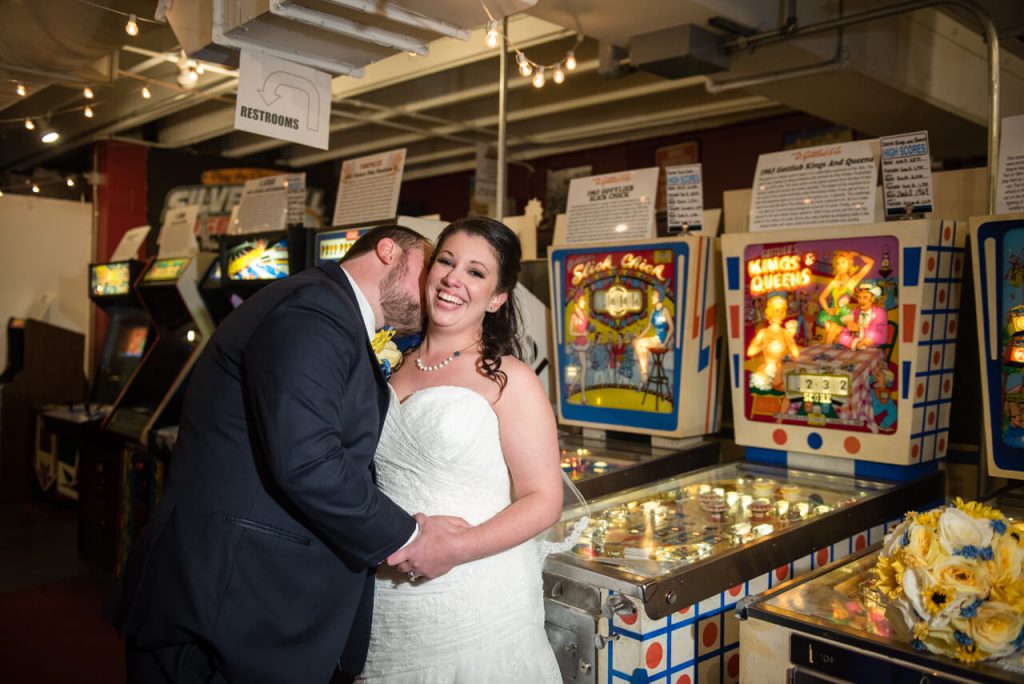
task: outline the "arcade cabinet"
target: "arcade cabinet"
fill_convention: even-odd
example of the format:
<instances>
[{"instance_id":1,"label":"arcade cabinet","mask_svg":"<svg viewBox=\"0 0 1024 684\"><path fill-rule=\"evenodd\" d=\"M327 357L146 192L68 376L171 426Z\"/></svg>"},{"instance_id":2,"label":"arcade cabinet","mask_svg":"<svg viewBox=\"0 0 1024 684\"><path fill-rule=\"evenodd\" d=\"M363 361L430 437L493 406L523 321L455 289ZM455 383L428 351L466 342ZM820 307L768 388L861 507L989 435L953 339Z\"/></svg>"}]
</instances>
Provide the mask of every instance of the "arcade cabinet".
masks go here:
<instances>
[{"instance_id":1,"label":"arcade cabinet","mask_svg":"<svg viewBox=\"0 0 1024 684\"><path fill-rule=\"evenodd\" d=\"M119 506L114 557L114 572L118 572L131 542L144 525L159 496L169 451L160 447L159 433L175 431L189 371L213 332L214 324L202 302L197 285L195 257L172 257L153 260L144 271L137 285L138 293L156 329L155 338L118 399L103 426L104 431L123 439L119 454Z\"/></svg>"},{"instance_id":2,"label":"arcade cabinet","mask_svg":"<svg viewBox=\"0 0 1024 684\"><path fill-rule=\"evenodd\" d=\"M202 299L214 322L218 324L243 301L240 297L227 291L223 286L223 282L219 252L200 252L197 256L197 262L198 270L203 274L199 282L199 291Z\"/></svg>"},{"instance_id":3,"label":"arcade cabinet","mask_svg":"<svg viewBox=\"0 0 1024 684\"><path fill-rule=\"evenodd\" d=\"M86 383L84 371L84 335L37 320L13 318L7 324L8 356L5 368L0 378L0 502L28 500L39 491L38 479L45 483L56 477L55 472L34 473L34 440L37 409L48 404L81 402L85 399Z\"/></svg>"},{"instance_id":4,"label":"arcade cabinet","mask_svg":"<svg viewBox=\"0 0 1024 684\"><path fill-rule=\"evenodd\" d=\"M45 473L53 473L43 488L46 492L52 487L57 498L79 500L78 483L82 446L87 441L99 439L98 428L142 358L150 333L150 321L133 288L145 264L134 260L89 265L89 297L107 316L107 325L103 346L92 379L86 402L53 407L40 414L37 426L36 453L36 469L42 487Z\"/></svg>"},{"instance_id":5,"label":"arcade cabinet","mask_svg":"<svg viewBox=\"0 0 1024 684\"><path fill-rule=\"evenodd\" d=\"M214 329L212 320L199 295L196 283L196 263L193 257L174 257L154 260L144 272L138 285L138 292L156 328L156 337L118 399L104 426L106 430L141 445L148 445L150 434L154 429L177 422L184 382L189 371Z\"/></svg>"}]
</instances>

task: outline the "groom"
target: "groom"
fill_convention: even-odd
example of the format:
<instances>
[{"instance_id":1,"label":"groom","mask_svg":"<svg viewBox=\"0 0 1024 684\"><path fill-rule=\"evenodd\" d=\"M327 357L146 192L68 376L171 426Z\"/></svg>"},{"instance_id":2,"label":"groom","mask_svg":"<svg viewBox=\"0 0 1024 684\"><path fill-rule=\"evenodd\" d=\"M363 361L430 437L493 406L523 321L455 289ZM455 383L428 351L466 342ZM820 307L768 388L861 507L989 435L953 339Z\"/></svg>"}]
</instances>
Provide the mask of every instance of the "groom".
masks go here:
<instances>
[{"instance_id":1,"label":"groom","mask_svg":"<svg viewBox=\"0 0 1024 684\"><path fill-rule=\"evenodd\" d=\"M457 527L445 518L412 517L377 490L372 460L389 403L388 390L369 343L375 327L392 325L400 332L420 329L422 318L422 288L431 247L421 235L397 226L375 228L356 243L341 266L329 262L264 288L222 322L194 368L183 408L178 441L160 504L134 547L117 592L107 608L108 619L125 635L128 682L328 682L333 676L359 673L366 656L373 599L373 569L414 537L433 555L444 556L457 542Z\"/></svg>"}]
</instances>

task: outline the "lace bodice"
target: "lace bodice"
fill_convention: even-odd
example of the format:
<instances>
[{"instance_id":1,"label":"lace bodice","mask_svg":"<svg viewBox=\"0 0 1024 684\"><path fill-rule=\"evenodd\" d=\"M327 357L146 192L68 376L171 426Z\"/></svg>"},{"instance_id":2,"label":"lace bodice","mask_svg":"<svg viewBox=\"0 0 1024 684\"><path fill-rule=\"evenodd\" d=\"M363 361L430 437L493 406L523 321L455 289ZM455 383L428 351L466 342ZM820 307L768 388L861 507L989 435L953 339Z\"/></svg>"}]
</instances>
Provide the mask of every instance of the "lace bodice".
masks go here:
<instances>
[{"instance_id":1,"label":"lace bodice","mask_svg":"<svg viewBox=\"0 0 1024 684\"><path fill-rule=\"evenodd\" d=\"M532 540L504 552L459 566L438 579L414 581L386 566L378 567L373 621L367 665L358 681L393 684L558 684L562 680L545 634L539 543ZM485 397L465 387L436 386L417 391L400 403L394 391L376 456L378 483L383 492L408 511L460 516L473 524L481 524L511 503L511 482L502 452L498 419Z\"/></svg>"}]
</instances>

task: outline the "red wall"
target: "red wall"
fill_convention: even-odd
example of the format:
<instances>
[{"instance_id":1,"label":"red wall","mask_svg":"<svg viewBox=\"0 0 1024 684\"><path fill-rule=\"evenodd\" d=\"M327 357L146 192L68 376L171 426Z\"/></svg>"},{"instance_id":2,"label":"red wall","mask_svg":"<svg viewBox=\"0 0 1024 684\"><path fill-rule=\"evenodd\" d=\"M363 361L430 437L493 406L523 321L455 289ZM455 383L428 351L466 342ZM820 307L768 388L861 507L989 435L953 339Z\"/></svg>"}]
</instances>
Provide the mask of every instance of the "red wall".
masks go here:
<instances>
[{"instance_id":1,"label":"red wall","mask_svg":"<svg viewBox=\"0 0 1024 684\"><path fill-rule=\"evenodd\" d=\"M96 145L93 152L93 170L100 180L95 187L93 242L92 261L99 262L108 260L126 231L147 222L147 194L148 148L143 146L117 142L104 142ZM107 324L107 316L97 307L93 307L92 342L92 358L94 367L99 357Z\"/></svg>"}]
</instances>

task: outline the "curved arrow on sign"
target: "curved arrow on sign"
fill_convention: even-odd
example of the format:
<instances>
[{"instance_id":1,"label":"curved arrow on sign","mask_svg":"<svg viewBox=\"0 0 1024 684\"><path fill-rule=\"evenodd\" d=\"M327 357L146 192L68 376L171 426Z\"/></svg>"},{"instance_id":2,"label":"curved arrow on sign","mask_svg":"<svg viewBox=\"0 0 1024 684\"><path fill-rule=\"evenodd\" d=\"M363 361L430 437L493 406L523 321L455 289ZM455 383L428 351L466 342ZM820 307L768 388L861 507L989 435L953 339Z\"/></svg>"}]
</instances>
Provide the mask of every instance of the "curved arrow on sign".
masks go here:
<instances>
[{"instance_id":1,"label":"curved arrow on sign","mask_svg":"<svg viewBox=\"0 0 1024 684\"><path fill-rule=\"evenodd\" d=\"M270 106L281 98L281 88L290 88L298 90L306 94L307 98L307 117L306 121L307 129L318 132L320 101L319 94L315 85L312 81L292 73L278 70L271 73L266 77L262 88L257 91L263 100L266 106Z\"/></svg>"}]
</instances>

